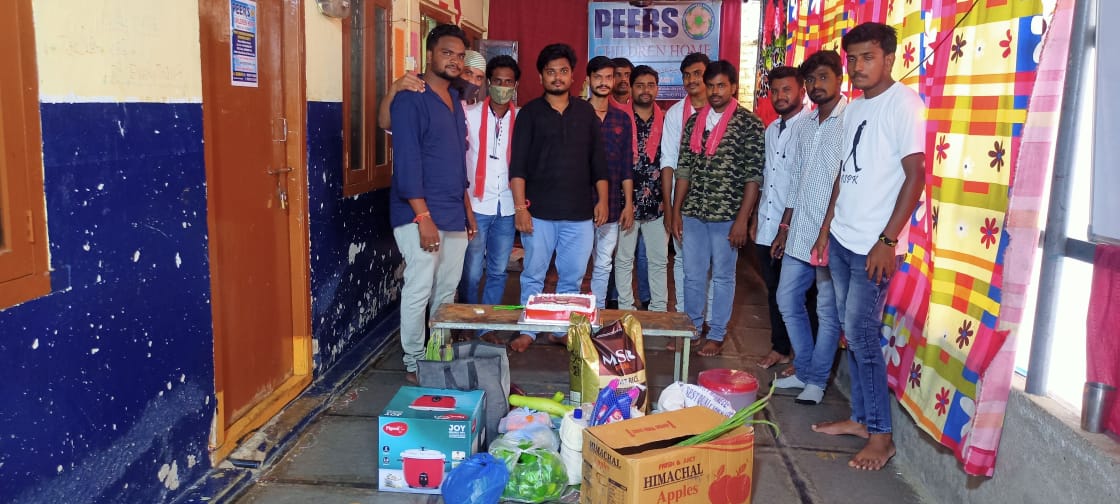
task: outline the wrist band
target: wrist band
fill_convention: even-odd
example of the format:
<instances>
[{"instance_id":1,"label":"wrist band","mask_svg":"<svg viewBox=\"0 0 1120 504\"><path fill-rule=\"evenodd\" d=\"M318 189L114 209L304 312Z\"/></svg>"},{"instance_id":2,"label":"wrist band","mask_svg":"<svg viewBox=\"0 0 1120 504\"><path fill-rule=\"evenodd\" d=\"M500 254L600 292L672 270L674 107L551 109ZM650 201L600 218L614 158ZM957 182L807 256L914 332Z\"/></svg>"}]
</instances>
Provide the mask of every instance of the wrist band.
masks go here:
<instances>
[{"instance_id":1,"label":"wrist band","mask_svg":"<svg viewBox=\"0 0 1120 504\"><path fill-rule=\"evenodd\" d=\"M531 203L530 200L526 199L525 204L526 205L521 206L515 205L515 211L526 210L530 207Z\"/></svg>"},{"instance_id":2,"label":"wrist band","mask_svg":"<svg viewBox=\"0 0 1120 504\"><path fill-rule=\"evenodd\" d=\"M418 223L422 221L422 220L426 218L430 218L430 212L422 212L424 213L417 214L413 220L413 223Z\"/></svg>"},{"instance_id":3,"label":"wrist band","mask_svg":"<svg viewBox=\"0 0 1120 504\"><path fill-rule=\"evenodd\" d=\"M790 225L785 223L781 223L777 226L781 229L785 229L788 230L790 226L788 226Z\"/></svg>"},{"instance_id":4,"label":"wrist band","mask_svg":"<svg viewBox=\"0 0 1120 504\"><path fill-rule=\"evenodd\" d=\"M885 234L881 233L878 238L879 241L888 246L893 247L897 246L897 239L893 240L889 239Z\"/></svg>"}]
</instances>

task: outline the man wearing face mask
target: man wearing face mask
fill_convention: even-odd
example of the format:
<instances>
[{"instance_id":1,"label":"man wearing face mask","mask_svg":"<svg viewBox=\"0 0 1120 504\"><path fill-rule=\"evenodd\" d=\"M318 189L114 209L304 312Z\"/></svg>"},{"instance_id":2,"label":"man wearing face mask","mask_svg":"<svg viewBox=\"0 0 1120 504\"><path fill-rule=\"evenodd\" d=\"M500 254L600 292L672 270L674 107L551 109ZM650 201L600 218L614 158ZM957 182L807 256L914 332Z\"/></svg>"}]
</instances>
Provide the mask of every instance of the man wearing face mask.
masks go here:
<instances>
[{"instance_id":1,"label":"man wearing face mask","mask_svg":"<svg viewBox=\"0 0 1120 504\"><path fill-rule=\"evenodd\" d=\"M480 101L486 97L485 84L487 77L487 63L485 57L480 53L476 51L468 49L464 60L465 66L463 70L462 78L456 83L460 88L461 96L465 105L472 105Z\"/></svg>"},{"instance_id":2,"label":"man wearing face mask","mask_svg":"<svg viewBox=\"0 0 1120 504\"><path fill-rule=\"evenodd\" d=\"M467 134L466 176L471 186L469 190L471 202L478 228L476 235L467 247L460 298L464 303L500 305L506 283L506 268L513 246L515 235L513 196L509 184L509 158L511 151L512 131L516 120L517 110L511 102L521 73L517 62L509 55L501 55L493 58L486 66L485 75L489 83L489 96L480 103L466 108ZM484 272L487 279L480 298L479 287Z\"/></svg>"}]
</instances>

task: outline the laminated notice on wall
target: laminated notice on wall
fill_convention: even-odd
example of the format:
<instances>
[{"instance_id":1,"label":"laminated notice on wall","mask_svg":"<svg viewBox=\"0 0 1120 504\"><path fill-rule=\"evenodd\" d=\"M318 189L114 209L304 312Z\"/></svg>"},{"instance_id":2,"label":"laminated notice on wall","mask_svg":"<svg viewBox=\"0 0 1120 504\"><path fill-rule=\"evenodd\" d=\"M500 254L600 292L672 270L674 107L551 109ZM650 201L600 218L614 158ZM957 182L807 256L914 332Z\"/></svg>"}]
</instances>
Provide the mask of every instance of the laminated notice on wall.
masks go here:
<instances>
[{"instance_id":1,"label":"laminated notice on wall","mask_svg":"<svg viewBox=\"0 0 1120 504\"><path fill-rule=\"evenodd\" d=\"M231 82L233 86L258 87L257 28L257 6L255 0L231 0L230 6L231 26L230 44L231 48Z\"/></svg>"}]
</instances>

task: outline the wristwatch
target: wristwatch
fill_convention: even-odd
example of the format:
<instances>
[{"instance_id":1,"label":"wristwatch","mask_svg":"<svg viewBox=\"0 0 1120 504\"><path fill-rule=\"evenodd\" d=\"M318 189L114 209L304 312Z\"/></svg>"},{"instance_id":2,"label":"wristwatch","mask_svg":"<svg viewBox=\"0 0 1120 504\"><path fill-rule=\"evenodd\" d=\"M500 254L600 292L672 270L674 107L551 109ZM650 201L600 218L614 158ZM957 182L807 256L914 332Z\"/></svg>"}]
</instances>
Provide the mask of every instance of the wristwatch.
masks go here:
<instances>
[{"instance_id":1,"label":"wristwatch","mask_svg":"<svg viewBox=\"0 0 1120 504\"><path fill-rule=\"evenodd\" d=\"M891 240L893 239L888 238L885 234L881 233L878 238L878 240L889 247L896 247L898 242L897 239Z\"/></svg>"}]
</instances>

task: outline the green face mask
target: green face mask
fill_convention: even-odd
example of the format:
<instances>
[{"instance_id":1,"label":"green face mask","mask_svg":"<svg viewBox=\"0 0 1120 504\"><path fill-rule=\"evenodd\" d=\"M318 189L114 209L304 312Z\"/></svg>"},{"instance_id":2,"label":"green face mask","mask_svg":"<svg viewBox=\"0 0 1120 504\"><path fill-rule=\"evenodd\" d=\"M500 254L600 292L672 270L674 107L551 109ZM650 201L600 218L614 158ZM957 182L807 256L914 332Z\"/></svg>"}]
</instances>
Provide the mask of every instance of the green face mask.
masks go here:
<instances>
[{"instance_id":1,"label":"green face mask","mask_svg":"<svg viewBox=\"0 0 1120 504\"><path fill-rule=\"evenodd\" d=\"M499 104L505 104L511 101L515 93L515 88L502 86L491 85L489 88L489 95L492 101Z\"/></svg>"}]
</instances>

